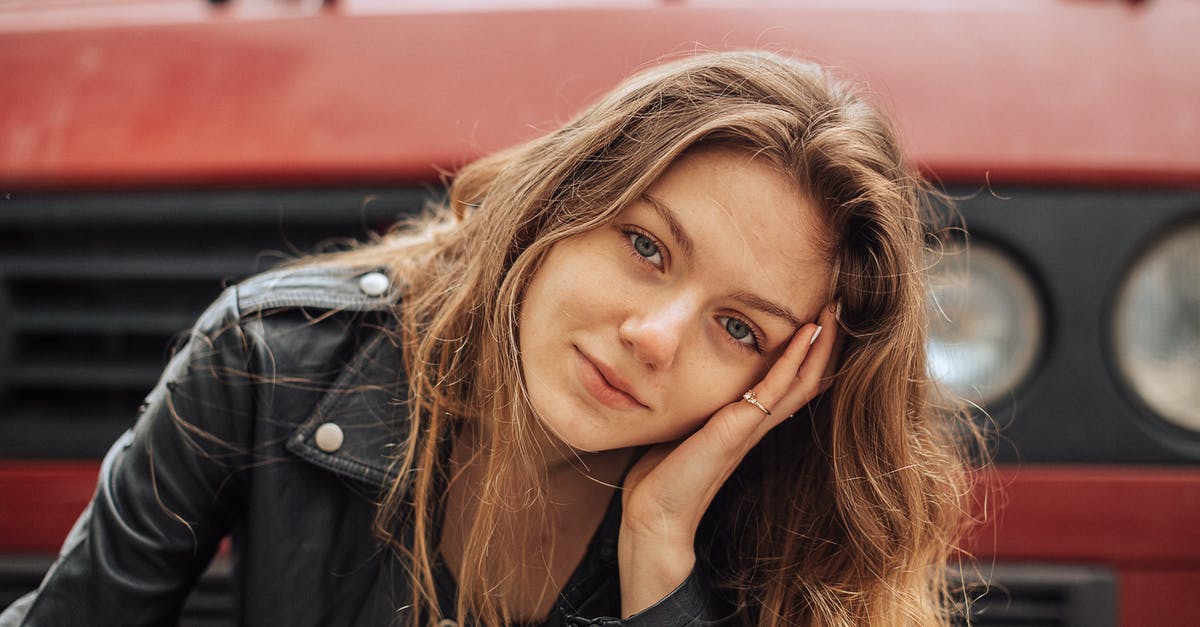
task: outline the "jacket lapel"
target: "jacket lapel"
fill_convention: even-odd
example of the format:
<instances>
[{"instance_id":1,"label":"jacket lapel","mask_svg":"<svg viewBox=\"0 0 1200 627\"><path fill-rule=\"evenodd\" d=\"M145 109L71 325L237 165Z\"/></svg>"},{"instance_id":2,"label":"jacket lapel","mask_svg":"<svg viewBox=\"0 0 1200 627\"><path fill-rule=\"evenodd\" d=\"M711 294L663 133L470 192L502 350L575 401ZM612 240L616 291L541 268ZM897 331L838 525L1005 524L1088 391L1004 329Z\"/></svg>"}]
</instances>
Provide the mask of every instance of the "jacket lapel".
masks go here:
<instances>
[{"instance_id":1,"label":"jacket lapel","mask_svg":"<svg viewBox=\"0 0 1200 627\"><path fill-rule=\"evenodd\" d=\"M286 444L288 450L313 464L377 489L391 484L398 476L391 466L391 462L411 434L405 405L406 387L400 349L392 344L383 332L376 332L343 370L332 387L320 400L313 415L298 426Z\"/></svg>"}]
</instances>

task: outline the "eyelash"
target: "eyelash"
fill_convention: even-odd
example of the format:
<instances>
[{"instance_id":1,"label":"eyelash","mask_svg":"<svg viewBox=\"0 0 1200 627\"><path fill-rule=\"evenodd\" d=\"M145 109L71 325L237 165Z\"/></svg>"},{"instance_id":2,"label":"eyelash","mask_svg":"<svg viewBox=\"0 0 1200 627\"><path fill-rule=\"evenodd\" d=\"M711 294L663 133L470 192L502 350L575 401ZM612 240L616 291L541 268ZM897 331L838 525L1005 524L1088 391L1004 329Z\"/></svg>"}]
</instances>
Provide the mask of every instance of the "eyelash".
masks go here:
<instances>
[{"instance_id":1,"label":"eyelash","mask_svg":"<svg viewBox=\"0 0 1200 627\"><path fill-rule=\"evenodd\" d=\"M625 225L620 228L622 238L630 255L637 260L655 270L661 272L665 269L668 257L665 246L656 238L647 232L631 225ZM721 322L722 332L727 340L739 348L759 354L763 352L762 336L756 326L748 320L739 316L723 315L716 318ZM662 266L656 265L638 251L633 242L635 236L641 237L650 241L655 247L657 252L662 258ZM753 343L744 342L730 334L726 326L728 320L736 320L746 326Z\"/></svg>"},{"instance_id":2,"label":"eyelash","mask_svg":"<svg viewBox=\"0 0 1200 627\"><path fill-rule=\"evenodd\" d=\"M647 232L639 228L629 225L621 227L622 236L628 250L633 257L643 263L658 271L663 271L667 265L668 256L664 245L656 238ZM658 253L662 258L662 265L657 265L651 262L637 250L633 242L634 236L639 236L648 240L654 245Z\"/></svg>"},{"instance_id":3,"label":"eyelash","mask_svg":"<svg viewBox=\"0 0 1200 627\"><path fill-rule=\"evenodd\" d=\"M736 346L758 354L763 353L763 346L760 333L755 326L749 321L738 316L723 315L717 317L720 321L729 320L736 320L746 326L748 333L748 337L753 339L753 343L745 343L734 337L729 333L725 322L721 324L723 335Z\"/></svg>"}]
</instances>

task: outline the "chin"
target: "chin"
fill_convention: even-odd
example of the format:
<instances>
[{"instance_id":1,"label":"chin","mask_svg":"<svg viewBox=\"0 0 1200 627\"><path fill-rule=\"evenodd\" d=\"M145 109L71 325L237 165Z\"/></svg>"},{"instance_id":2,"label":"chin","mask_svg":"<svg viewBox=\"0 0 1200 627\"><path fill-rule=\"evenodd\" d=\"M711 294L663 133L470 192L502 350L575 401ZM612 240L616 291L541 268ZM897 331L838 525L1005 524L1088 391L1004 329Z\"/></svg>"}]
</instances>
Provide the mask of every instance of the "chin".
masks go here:
<instances>
[{"instance_id":1,"label":"chin","mask_svg":"<svg viewBox=\"0 0 1200 627\"><path fill-rule=\"evenodd\" d=\"M569 429L558 432L553 432L559 441L574 451L581 454L594 454L631 448L640 445L639 443L625 441L613 438L614 433L608 429L584 429L574 430ZM619 431L620 427L611 428Z\"/></svg>"},{"instance_id":2,"label":"chin","mask_svg":"<svg viewBox=\"0 0 1200 627\"><path fill-rule=\"evenodd\" d=\"M531 393L530 404L533 417L548 436L559 446L564 446L574 451L585 453L591 453L603 450L601 434L594 428L590 428L585 419L578 418L587 415L584 408L565 407L559 406L549 407L544 410L538 408L537 395ZM574 420L565 423L547 416L565 416L576 416Z\"/></svg>"},{"instance_id":3,"label":"chin","mask_svg":"<svg viewBox=\"0 0 1200 627\"><path fill-rule=\"evenodd\" d=\"M562 433L555 432L558 441L565 445L575 452L587 454L599 453L616 448L624 448L619 446L615 447L598 434L578 433L574 432Z\"/></svg>"}]
</instances>

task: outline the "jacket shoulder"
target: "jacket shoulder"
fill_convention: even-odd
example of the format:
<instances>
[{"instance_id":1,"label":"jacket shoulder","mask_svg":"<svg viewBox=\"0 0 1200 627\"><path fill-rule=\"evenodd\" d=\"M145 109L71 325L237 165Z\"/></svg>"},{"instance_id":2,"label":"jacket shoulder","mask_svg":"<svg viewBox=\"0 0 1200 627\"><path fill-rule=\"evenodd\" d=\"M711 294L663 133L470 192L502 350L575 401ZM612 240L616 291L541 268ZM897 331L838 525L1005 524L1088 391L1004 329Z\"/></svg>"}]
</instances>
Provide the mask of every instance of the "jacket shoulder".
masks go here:
<instances>
[{"instance_id":1,"label":"jacket shoulder","mask_svg":"<svg viewBox=\"0 0 1200 627\"><path fill-rule=\"evenodd\" d=\"M234 287L237 311L242 316L279 308L314 308L332 310L365 311L378 311L390 309L398 299L398 291L385 269L323 265L291 267L270 271L250 278Z\"/></svg>"},{"instance_id":2,"label":"jacket shoulder","mask_svg":"<svg viewBox=\"0 0 1200 627\"><path fill-rule=\"evenodd\" d=\"M203 345L232 353L244 352L251 345L267 346L271 349L297 347L305 353L297 363L316 364L320 361L312 343L298 342L294 332L303 331L304 336L325 338L319 345L329 347L360 334L364 315L373 314L381 320L400 302L400 291L384 269L327 265L285 267L256 275L229 287L206 309L176 347L176 353L187 343ZM166 374L171 375L173 369L170 365Z\"/></svg>"},{"instance_id":3,"label":"jacket shoulder","mask_svg":"<svg viewBox=\"0 0 1200 627\"><path fill-rule=\"evenodd\" d=\"M251 278L227 290L223 318L236 317L234 341L224 344L242 352L241 358L251 373L264 381L305 382L299 386L284 383L271 388L270 423L290 431L284 443L287 450L305 461L376 489L396 479L390 467L395 444L408 437L408 419L401 401L408 396L402 353L389 329L394 325L393 311L400 300L400 288L382 268L336 266L303 266L272 271ZM336 447L319 440L317 431L336 432Z\"/></svg>"}]
</instances>

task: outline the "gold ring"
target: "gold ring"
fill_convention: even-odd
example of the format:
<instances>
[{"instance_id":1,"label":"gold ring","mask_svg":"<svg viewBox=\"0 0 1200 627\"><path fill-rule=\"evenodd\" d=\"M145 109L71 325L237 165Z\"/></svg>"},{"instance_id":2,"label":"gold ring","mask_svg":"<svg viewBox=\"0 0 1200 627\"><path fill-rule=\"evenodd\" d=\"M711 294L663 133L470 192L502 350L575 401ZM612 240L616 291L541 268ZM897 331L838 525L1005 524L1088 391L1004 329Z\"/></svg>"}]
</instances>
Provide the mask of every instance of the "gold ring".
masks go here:
<instances>
[{"instance_id":1,"label":"gold ring","mask_svg":"<svg viewBox=\"0 0 1200 627\"><path fill-rule=\"evenodd\" d=\"M742 395L742 399L754 406L767 415L771 415L771 411L764 406L761 402L759 402L753 389L749 389Z\"/></svg>"}]
</instances>

